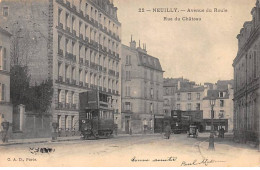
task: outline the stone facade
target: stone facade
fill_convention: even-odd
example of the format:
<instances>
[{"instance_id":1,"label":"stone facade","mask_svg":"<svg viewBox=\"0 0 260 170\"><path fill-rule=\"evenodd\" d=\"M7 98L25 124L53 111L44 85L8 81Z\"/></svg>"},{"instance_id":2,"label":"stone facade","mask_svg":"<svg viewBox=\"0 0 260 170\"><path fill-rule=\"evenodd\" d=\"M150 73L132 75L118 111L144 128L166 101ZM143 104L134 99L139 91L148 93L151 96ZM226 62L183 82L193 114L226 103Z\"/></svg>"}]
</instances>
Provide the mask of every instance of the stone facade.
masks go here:
<instances>
[{"instance_id":1,"label":"stone facade","mask_svg":"<svg viewBox=\"0 0 260 170\"><path fill-rule=\"evenodd\" d=\"M10 38L11 34L2 28L0 26L0 126L3 121L7 121L10 123L12 123L12 116L13 112L12 105L10 101ZM0 128L0 132L2 129L2 125ZM10 125L10 129L12 129L11 127Z\"/></svg>"},{"instance_id":2,"label":"stone facade","mask_svg":"<svg viewBox=\"0 0 260 170\"><path fill-rule=\"evenodd\" d=\"M238 50L237 55L233 61L234 73L234 130L235 138L242 142L251 141L255 142L259 142L260 136L260 128L259 101L259 89L260 61L260 54L259 50L260 48L260 32L259 28L260 24L260 4L258 0L257 1L255 6L251 12L252 16L252 20L244 23L243 27L237 37L238 41Z\"/></svg>"},{"instance_id":3,"label":"stone facade","mask_svg":"<svg viewBox=\"0 0 260 170\"><path fill-rule=\"evenodd\" d=\"M210 97L214 97L216 99L214 109L213 107L214 113L214 130L218 130L222 128L223 128L227 131L233 132L233 97L234 93L233 86L233 81L221 81L223 82L227 82L225 84L227 85L223 86L219 86L217 82L216 88L212 89L208 88L205 88L202 106L204 123L205 130L210 130L211 122L211 112Z\"/></svg>"},{"instance_id":4,"label":"stone facade","mask_svg":"<svg viewBox=\"0 0 260 170\"><path fill-rule=\"evenodd\" d=\"M154 129L154 121L155 115L163 115L163 72L160 63L158 59L147 54L145 48L141 50L140 45L136 49L136 42L131 40L130 47L122 45L122 104L122 111L121 130L126 133L144 133L142 132L152 133Z\"/></svg>"},{"instance_id":5,"label":"stone facade","mask_svg":"<svg viewBox=\"0 0 260 170\"><path fill-rule=\"evenodd\" d=\"M54 92L52 106L53 122L58 122L60 131L78 131L79 126L78 122L79 110L79 93L91 90L98 90L112 95L113 107L116 120L120 112L121 99L119 95L121 90L121 85L120 80L121 76L120 72L121 36L121 24L117 18L117 8L108 0L48 0L34 1L30 0L26 1L20 0L4 0L0 3L1 13L1 24L8 28L11 33L15 33L14 44L18 44L19 49L13 52L19 53L18 58L13 61L28 65L33 84L51 78L53 81ZM8 7L8 15L3 14ZM25 46L24 50L20 50L21 46Z\"/></svg>"}]
</instances>

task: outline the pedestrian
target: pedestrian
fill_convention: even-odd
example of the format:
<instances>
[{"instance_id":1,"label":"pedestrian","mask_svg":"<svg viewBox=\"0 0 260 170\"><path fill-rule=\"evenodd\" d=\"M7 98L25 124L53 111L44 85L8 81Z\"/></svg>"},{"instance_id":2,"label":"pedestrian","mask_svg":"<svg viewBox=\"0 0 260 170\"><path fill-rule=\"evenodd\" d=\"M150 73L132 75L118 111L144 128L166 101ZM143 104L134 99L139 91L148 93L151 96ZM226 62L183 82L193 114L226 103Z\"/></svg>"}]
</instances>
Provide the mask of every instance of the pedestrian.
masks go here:
<instances>
[{"instance_id":1,"label":"pedestrian","mask_svg":"<svg viewBox=\"0 0 260 170\"><path fill-rule=\"evenodd\" d=\"M171 128L169 124L166 124L165 131L165 136L168 140L170 138L171 130Z\"/></svg>"}]
</instances>

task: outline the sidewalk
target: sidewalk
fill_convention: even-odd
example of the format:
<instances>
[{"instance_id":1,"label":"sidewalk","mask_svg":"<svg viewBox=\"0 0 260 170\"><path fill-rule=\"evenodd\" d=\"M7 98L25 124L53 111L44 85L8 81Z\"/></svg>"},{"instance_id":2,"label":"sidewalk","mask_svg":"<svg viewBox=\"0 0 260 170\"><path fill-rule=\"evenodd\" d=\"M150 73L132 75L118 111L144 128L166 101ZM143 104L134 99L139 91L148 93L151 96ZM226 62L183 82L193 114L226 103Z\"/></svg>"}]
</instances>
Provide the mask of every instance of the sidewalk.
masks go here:
<instances>
[{"instance_id":1,"label":"sidewalk","mask_svg":"<svg viewBox=\"0 0 260 170\"><path fill-rule=\"evenodd\" d=\"M40 138L24 139L12 139L7 142L9 143L3 143L1 140L0 142L0 146L16 145L21 144L26 144L41 143L52 142L69 141L76 140L80 140L80 136L71 136L69 137L59 137L56 139L58 140L52 141L51 137L49 138Z\"/></svg>"},{"instance_id":2,"label":"sidewalk","mask_svg":"<svg viewBox=\"0 0 260 170\"><path fill-rule=\"evenodd\" d=\"M11 139L7 142L9 143L2 143L4 142L0 141L0 146L16 145L21 144L26 144L41 143L54 142L69 141L82 140L80 136L71 136L67 137L58 137L57 140L53 141L52 141L51 137L49 138L39 138L23 139ZM133 135L125 134L117 134L119 135L114 135L114 138L121 137L127 137L136 136L140 136L145 135L143 136L156 135L162 135L160 134L131 134Z\"/></svg>"}]
</instances>

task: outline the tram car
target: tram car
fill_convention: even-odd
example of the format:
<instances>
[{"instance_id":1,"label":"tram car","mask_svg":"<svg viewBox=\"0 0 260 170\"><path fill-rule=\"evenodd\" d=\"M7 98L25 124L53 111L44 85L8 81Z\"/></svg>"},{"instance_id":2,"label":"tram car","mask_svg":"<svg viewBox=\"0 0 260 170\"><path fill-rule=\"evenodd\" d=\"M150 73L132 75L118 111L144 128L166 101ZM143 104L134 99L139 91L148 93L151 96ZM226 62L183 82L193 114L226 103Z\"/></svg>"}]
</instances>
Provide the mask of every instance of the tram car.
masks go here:
<instances>
[{"instance_id":1,"label":"tram car","mask_svg":"<svg viewBox=\"0 0 260 170\"><path fill-rule=\"evenodd\" d=\"M107 138L112 137L113 132L114 128L114 115L113 110L111 104L111 96L100 92L98 91L87 91L89 92L84 92L79 95L80 100L80 104L79 123L81 134L83 139L92 139Z\"/></svg>"}]
</instances>

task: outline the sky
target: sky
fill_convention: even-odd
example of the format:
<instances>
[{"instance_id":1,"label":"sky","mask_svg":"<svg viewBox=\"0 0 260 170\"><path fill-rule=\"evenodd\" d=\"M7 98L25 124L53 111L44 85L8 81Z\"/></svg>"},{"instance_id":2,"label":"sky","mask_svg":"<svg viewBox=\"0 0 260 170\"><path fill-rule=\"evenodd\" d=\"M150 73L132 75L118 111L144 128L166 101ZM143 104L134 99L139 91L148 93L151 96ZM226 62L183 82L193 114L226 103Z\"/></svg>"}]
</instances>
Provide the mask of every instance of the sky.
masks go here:
<instances>
[{"instance_id":1,"label":"sky","mask_svg":"<svg viewBox=\"0 0 260 170\"><path fill-rule=\"evenodd\" d=\"M251 11L255 4L256 0L114 0L115 7L118 7L118 18L122 25L121 29L122 43L128 46L132 35L138 46L139 39L141 44L146 43L146 48L149 54L155 57L159 58L162 67L164 71L164 78L171 78L184 77L199 84L200 83L209 82L214 83L218 80L224 80L233 79L233 69L232 64L238 49L237 36L243 26L244 22L252 20ZM178 8L179 12L152 12L147 11L143 12L138 12L139 8L143 8L146 10L153 10L153 8ZM175 17L181 18L186 17L201 18L201 21L174 21ZM197 9L204 10L204 12L188 12L188 9ZM213 8L228 10L226 12L214 12ZM164 17L174 19L171 21L164 21ZM211 8L213 12L205 12Z\"/></svg>"}]
</instances>

